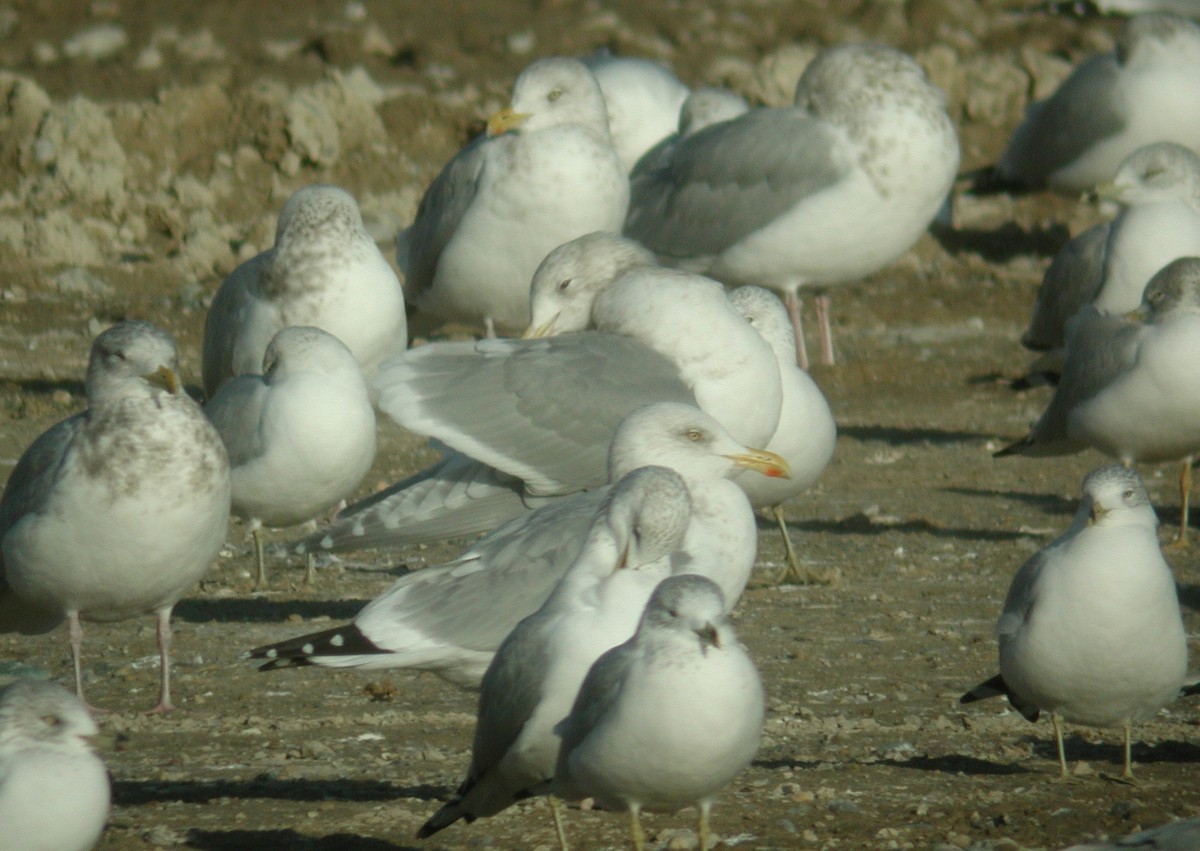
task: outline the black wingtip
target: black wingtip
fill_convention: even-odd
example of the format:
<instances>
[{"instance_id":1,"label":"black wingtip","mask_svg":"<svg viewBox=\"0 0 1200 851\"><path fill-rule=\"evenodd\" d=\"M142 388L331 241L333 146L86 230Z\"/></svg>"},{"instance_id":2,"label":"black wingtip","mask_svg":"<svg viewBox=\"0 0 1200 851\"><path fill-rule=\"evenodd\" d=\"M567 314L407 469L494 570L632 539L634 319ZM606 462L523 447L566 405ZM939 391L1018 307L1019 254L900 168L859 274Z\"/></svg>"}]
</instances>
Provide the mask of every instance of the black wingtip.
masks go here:
<instances>
[{"instance_id":1,"label":"black wingtip","mask_svg":"<svg viewBox=\"0 0 1200 851\"><path fill-rule=\"evenodd\" d=\"M1023 702L1018 697L1014 695L1001 674L997 674L991 678L977 685L968 691L959 698L959 704L963 705L994 697L1004 696L1015 709L1025 718L1031 722L1036 722L1040 716L1039 708Z\"/></svg>"},{"instance_id":2,"label":"black wingtip","mask_svg":"<svg viewBox=\"0 0 1200 851\"><path fill-rule=\"evenodd\" d=\"M312 656L351 656L385 654L390 651L375 645L353 622L323 631L304 635L273 644L255 648L244 654L243 658L268 660L257 670L266 671L282 668L313 665Z\"/></svg>"},{"instance_id":3,"label":"black wingtip","mask_svg":"<svg viewBox=\"0 0 1200 851\"><path fill-rule=\"evenodd\" d=\"M996 458L1008 457L1014 455L1022 454L1025 448L1031 444L1029 438L1025 438L1015 442L993 453L991 457Z\"/></svg>"}]
</instances>

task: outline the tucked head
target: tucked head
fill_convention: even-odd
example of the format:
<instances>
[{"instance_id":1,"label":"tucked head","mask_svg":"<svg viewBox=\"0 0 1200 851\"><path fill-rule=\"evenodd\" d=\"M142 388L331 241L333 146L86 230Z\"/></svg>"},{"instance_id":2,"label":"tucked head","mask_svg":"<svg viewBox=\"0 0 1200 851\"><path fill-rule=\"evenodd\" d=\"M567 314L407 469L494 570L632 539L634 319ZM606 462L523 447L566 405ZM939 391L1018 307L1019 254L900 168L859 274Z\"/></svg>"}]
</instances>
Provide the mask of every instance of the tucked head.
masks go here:
<instances>
[{"instance_id":1,"label":"tucked head","mask_svg":"<svg viewBox=\"0 0 1200 851\"><path fill-rule=\"evenodd\" d=\"M1147 492L1138 472L1120 465L1110 465L1094 470L1085 477L1082 487L1083 501L1080 511L1086 512L1089 525L1106 525L1142 524L1148 521L1153 525L1158 524Z\"/></svg>"},{"instance_id":2,"label":"tucked head","mask_svg":"<svg viewBox=\"0 0 1200 851\"><path fill-rule=\"evenodd\" d=\"M1156 316L1179 312L1200 313L1200 258L1192 257L1185 257L1176 259L1158 271L1147 284L1143 294L1143 307Z\"/></svg>"},{"instance_id":3,"label":"tucked head","mask_svg":"<svg viewBox=\"0 0 1200 851\"><path fill-rule=\"evenodd\" d=\"M86 738L99 732L95 722L82 702L75 696L61 687L47 682L21 680L0 690L0 744L12 743L35 744L69 749L89 747Z\"/></svg>"},{"instance_id":4,"label":"tucked head","mask_svg":"<svg viewBox=\"0 0 1200 851\"><path fill-rule=\"evenodd\" d=\"M794 363L795 355L795 335L785 307L778 297L770 291L760 287L744 286L731 290L728 297L730 303L768 343L781 362Z\"/></svg>"},{"instance_id":5,"label":"tucked head","mask_svg":"<svg viewBox=\"0 0 1200 851\"><path fill-rule=\"evenodd\" d=\"M703 87L694 90L687 96L680 110L678 131L681 136L686 136L713 124L732 119L748 111L750 106L743 97L729 90L710 87Z\"/></svg>"},{"instance_id":6,"label":"tucked head","mask_svg":"<svg viewBox=\"0 0 1200 851\"><path fill-rule=\"evenodd\" d=\"M173 336L148 322L128 320L117 324L100 334L93 342L84 390L91 401L119 396L163 392L176 393L180 391L176 346Z\"/></svg>"},{"instance_id":7,"label":"tucked head","mask_svg":"<svg viewBox=\"0 0 1200 851\"><path fill-rule=\"evenodd\" d=\"M335 231L357 231L363 227L360 209L355 199L349 192L336 186L315 184L300 189L291 195L281 211L277 226L276 243L292 238L305 239L318 232Z\"/></svg>"},{"instance_id":8,"label":"tucked head","mask_svg":"<svg viewBox=\"0 0 1200 851\"><path fill-rule=\"evenodd\" d=\"M623 566L634 568L659 560L680 548L690 520L691 506L687 488L680 476L672 470L659 466L645 466L624 475L607 497L602 512L610 531L621 547Z\"/></svg>"},{"instance_id":9,"label":"tucked head","mask_svg":"<svg viewBox=\"0 0 1200 851\"><path fill-rule=\"evenodd\" d=\"M848 44L825 49L807 66L798 83L795 95L795 105L816 115L854 126L856 117L871 112L874 108L902 101L914 107L930 104L942 108L944 97L929 81L920 65L910 56L893 48L878 44Z\"/></svg>"},{"instance_id":10,"label":"tucked head","mask_svg":"<svg viewBox=\"0 0 1200 851\"><path fill-rule=\"evenodd\" d=\"M1097 194L1102 198L1110 198L1129 205L1176 198L1200 200L1200 157L1184 146L1169 142L1158 142L1137 149L1122 161L1110 183L1097 187Z\"/></svg>"},{"instance_id":11,"label":"tucked head","mask_svg":"<svg viewBox=\"0 0 1200 851\"><path fill-rule=\"evenodd\" d=\"M694 635L699 641L701 650L720 646L719 630L726 622L723 596L719 587L707 577L691 574L682 574L666 579L657 586L646 607L639 630L662 630L684 635Z\"/></svg>"},{"instance_id":12,"label":"tucked head","mask_svg":"<svg viewBox=\"0 0 1200 851\"><path fill-rule=\"evenodd\" d=\"M319 328L308 326L291 326L281 330L273 337L264 354L263 374L276 377L292 372L333 373L352 367L357 370L357 363L349 349L335 336Z\"/></svg>"}]
</instances>

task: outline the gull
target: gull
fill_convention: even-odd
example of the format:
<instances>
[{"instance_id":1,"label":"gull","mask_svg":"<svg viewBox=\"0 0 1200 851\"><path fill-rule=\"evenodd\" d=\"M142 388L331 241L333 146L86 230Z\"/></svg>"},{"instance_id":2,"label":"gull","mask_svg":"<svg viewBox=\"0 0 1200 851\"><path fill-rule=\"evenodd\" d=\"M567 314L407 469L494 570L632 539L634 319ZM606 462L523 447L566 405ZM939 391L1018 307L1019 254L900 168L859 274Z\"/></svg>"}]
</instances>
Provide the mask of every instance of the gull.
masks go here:
<instances>
[{"instance_id":1,"label":"gull","mask_svg":"<svg viewBox=\"0 0 1200 851\"><path fill-rule=\"evenodd\" d=\"M376 445L376 421L369 393L354 355L340 340L319 328L293 325L278 332L267 347L260 374L243 374L222 385L204 408L225 445L231 466L232 512L250 520L257 562L256 588L266 587L262 526L282 527L309 521L350 494L360 483L374 461Z\"/></svg>"},{"instance_id":2,"label":"gull","mask_svg":"<svg viewBox=\"0 0 1200 851\"><path fill-rule=\"evenodd\" d=\"M998 625L1000 674L968 691L960 700L965 703L1003 694L1024 717L1035 722L1042 711L1050 714L1054 728L1062 777L1068 776L1061 722L1098 727L1124 727L1124 777L1132 777L1131 724L1152 718L1179 694L1187 673L1187 648L1173 573L1161 555L1156 532L1157 520L1144 485L1135 471L1115 465L1094 470L1083 480L1083 502L1066 532L1024 564L1013 578Z\"/></svg>"},{"instance_id":3,"label":"gull","mask_svg":"<svg viewBox=\"0 0 1200 851\"><path fill-rule=\"evenodd\" d=\"M1125 15L1129 16L1152 12L1168 12L1195 18L1200 16L1200 3L1195 0L1049 0L1034 9L1062 15L1078 17L1088 17L1098 15Z\"/></svg>"},{"instance_id":4,"label":"gull","mask_svg":"<svg viewBox=\"0 0 1200 851\"><path fill-rule=\"evenodd\" d=\"M646 466L629 474L611 491L578 556L542 607L521 621L504 640L483 677L470 768L454 796L418 830L418 838L427 838L463 818L468 822L500 812L518 801L518 794L553 777L559 740L554 728L567 715L588 669L602 653L633 635L642 611L658 583L671 573L671 555L683 541L688 519L688 494L681 480L661 468ZM555 807L560 842L563 835Z\"/></svg>"},{"instance_id":5,"label":"gull","mask_svg":"<svg viewBox=\"0 0 1200 851\"><path fill-rule=\"evenodd\" d=\"M791 541L783 512L783 503L813 486L831 461L836 444L837 428L828 402L812 377L796 365L794 333L784 306L772 292L758 287L746 286L730 291L729 301L770 345L778 362L781 381L782 401L778 426L764 448L783 457L787 462L790 472L788 478L741 474L734 480L745 492L753 508L767 508L779 526L785 548L787 563L779 582L790 576L798 582L813 581L832 581L834 575L818 575L802 567Z\"/></svg>"},{"instance_id":6,"label":"gull","mask_svg":"<svg viewBox=\"0 0 1200 851\"><path fill-rule=\"evenodd\" d=\"M663 64L642 57L618 57L606 51L598 51L580 60L594 75L603 95L612 142L625 172L629 173L642 156L658 142L676 130L681 107L689 95L689 89Z\"/></svg>"},{"instance_id":7,"label":"gull","mask_svg":"<svg viewBox=\"0 0 1200 851\"><path fill-rule=\"evenodd\" d=\"M754 508L769 508L782 532L788 564L780 580L793 576L798 581L832 578L817 577L801 567L787 531L781 503L812 486L831 461L836 441L836 427L827 401L809 374L796 366L794 336L785 308L769 290L750 286L734 289L727 297L729 303L769 345L776 359L780 378L781 406L779 419L765 448L787 459L790 476L771 478L756 474L739 475L735 480L745 492ZM632 240L608 234L594 234L570 242L551 253L535 275L531 287L531 326L527 335L539 337L589 328L595 300L624 269L653 262Z\"/></svg>"},{"instance_id":8,"label":"gull","mask_svg":"<svg viewBox=\"0 0 1200 851\"><path fill-rule=\"evenodd\" d=\"M997 457L1015 454L1038 456L1071 454L1089 446L1129 464L1184 459L1180 480L1181 519L1177 545L1186 545L1192 456L1200 451L1200 387L1196 386L1193 366L1200 357L1200 258L1182 258L1167 265L1150 280L1143 297L1143 311L1149 315L1145 325L1120 317L1103 316L1093 307L1084 308L1068 325L1066 358L1060 382L1045 412L1025 438L995 453Z\"/></svg>"},{"instance_id":9,"label":"gull","mask_svg":"<svg viewBox=\"0 0 1200 851\"><path fill-rule=\"evenodd\" d=\"M170 711L169 664L172 607L204 574L226 539L231 496L228 459L220 438L196 404L182 391L177 376L175 341L169 334L146 322L124 321L98 335L92 346L85 386L88 408L46 430L21 456L0 498L0 631L47 632L66 618L77 694L83 699L81 660L82 620L115 621L154 612L160 660L160 694L154 712Z\"/></svg>"},{"instance_id":10,"label":"gull","mask_svg":"<svg viewBox=\"0 0 1200 851\"><path fill-rule=\"evenodd\" d=\"M681 140L668 161L633 180L630 210L623 232L649 247L667 264L705 273L729 285L764 285L783 293L796 330L798 361L807 365L799 319L801 287L823 288L860 279L888 265L911 247L934 219L952 186L959 159L958 141L941 94L911 57L880 45L846 45L825 50L809 65L797 84L794 107L754 109L735 119L711 125ZM826 295L816 300L823 363L834 361Z\"/></svg>"},{"instance_id":11,"label":"gull","mask_svg":"<svg viewBox=\"0 0 1200 851\"><path fill-rule=\"evenodd\" d=\"M515 81L511 107L494 114L488 121L487 135L472 142L449 162L425 192L413 224L397 239L397 261L406 274L405 289L419 310L446 320L483 323L490 330L518 331L528 324L528 288L531 275L549 251L574 237L597 230L619 231L628 205L628 179L612 146L601 88L581 61L554 57L531 64Z\"/></svg>"},{"instance_id":12,"label":"gull","mask_svg":"<svg viewBox=\"0 0 1200 851\"><path fill-rule=\"evenodd\" d=\"M1190 146L1200 145L1200 102L1193 95L1200 86L1200 27L1193 21L1170 14L1134 15L1126 22L1113 52L1093 56L1080 63L1048 99L1031 104L993 170L987 173L984 183L1033 189L1044 188L1075 195L1112 178L1122 160L1141 146L1164 140Z\"/></svg>"},{"instance_id":13,"label":"gull","mask_svg":"<svg viewBox=\"0 0 1200 851\"><path fill-rule=\"evenodd\" d=\"M7 851L31 851L36 848L57 851L87 851L95 846L104 830L110 804L110 784L105 764L93 751L89 739L100 731L83 703L61 687L47 682L18 681L0 690L0 826L0 849Z\"/></svg>"},{"instance_id":14,"label":"gull","mask_svg":"<svg viewBox=\"0 0 1200 851\"><path fill-rule=\"evenodd\" d=\"M679 109L677 125L674 132L663 138L640 158L631 172L631 181L636 181L641 174L668 164L681 140L708 126L735 118L749 111L750 107L745 98L729 90L713 87L700 87L690 92Z\"/></svg>"},{"instance_id":15,"label":"gull","mask_svg":"<svg viewBox=\"0 0 1200 851\"><path fill-rule=\"evenodd\" d=\"M431 343L392 359L375 381L382 408L407 430L430 436L451 450L441 463L351 509L330 526L301 541L300 549L342 549L416 542L487 531L538 503L607 482L607 452L617 425L627 413L660 400L693 404L713 417L740 444L761 448L777 428L781 395L778 364L769 346L729 304L722 287L712 280L675 270L640 266L630 269L596 299L592 317L597 330L540 339Z\"/></svg>"},{"instance_id":16,"label":"gull","mask_svg":"<svg viewBox=\"0 0 1200 851\"><path fill-rule=\"evenodd\" d=\"M1105 250L1112 222L1103 222L1087 229L1071 239L1058 251L1045 272L1037 294L1029 325L1020 340L1025 347L1038 352L1050 352L1062 349L1065 342L1065 328L1067 321L1086 305L1093 302L1102 282ZM1060 363L1056 371L1062 371Z\"/></svg>"},{"instance_id":17,"label":"gull","mask_svg":"<svg viewBox=\"0 0 1200 851\"><path fill-rule=\"evenodd\" d=\"M1109 842L1089 843L1071 846L1063 851L1121 851L1121 849L1141 849L1145 851L1192 851L1200 846L1200 818L1191 818L1171 822L1152 828L1138 831L1123 838Z\"/></svg>"},{"instance_id":18,"label":"gull","mask_svg":"<svg viewBox=\"0 0 1200 851\"><path fill-rule=\"evenodd\" d=\"M221 384L240 374L258 372L267 346L279 329L295 325L316 326L336 336L353 352L365 375L372 376L383 358L406 349L407 323L403 293L397 277L365 229L357 202L349 193L335 186L313 185L298 190L286 202L280 214L274 246L237 267L222 283L206 316L202 352L203 386L210 399Z\"/></svg>"},{"instance_id":19,"label":"gull","mask_svg":"<svg viewBox=\"0 0 1200 851\"><path fill-rule=\"evenodd\" d=\"M633 638L603 654L589 669L568 716L558 727L561 739L552 787L554 794L566 799L594 798L605 809L629 811L635 849L646 846L639 812L672 812L689 805L698 810L698 849L710 846L709 814L715 795L749 765L759 747L765 712L765 696L759 673L728 621L720 589L702 576L676 575L662 581L652 594Z\"/></svg>"},{"instance_id":20,"label":"gull","mask_svg":"<svg viewBox=\"0 0 1200 851\"><path fill-rule=\"evenodd\" d=\"M431 671L459 686L476 688L498 645L517 623L541 605L578 554L593 521L612 488L605 486L555 501L517 517L480 540L452 562L407 574L360 612L352 623L251 650L249 657L267 660L260 670L303 665L332 667L407 668ZM617 429L609 454L610 480L617 481L643 465L665 466L678 474L686 485L692 508L683 548L688 572L705 575L719 583L731 608L736 603L750 575L756 555L757 534L753 515L742 489L727 479L735 470L753 469L771 477L787 475L786 463L776 455L740 446L711 418L691 406L659 402L629 414Z\"/></svg>"}]
</instances>

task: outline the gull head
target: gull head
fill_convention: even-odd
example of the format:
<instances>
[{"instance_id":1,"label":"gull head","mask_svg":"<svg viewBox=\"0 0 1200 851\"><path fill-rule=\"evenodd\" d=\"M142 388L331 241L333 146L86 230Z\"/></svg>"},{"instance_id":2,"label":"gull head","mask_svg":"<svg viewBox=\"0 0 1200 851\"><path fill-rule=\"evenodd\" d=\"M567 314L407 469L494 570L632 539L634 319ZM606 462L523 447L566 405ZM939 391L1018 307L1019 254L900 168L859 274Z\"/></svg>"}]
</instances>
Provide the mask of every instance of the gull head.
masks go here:
<instances>
[{"instance_id":1,"label":"gull head","mask_svg":"<svg viewBox=\"0 0 1200 851\"><path fill-rule=\"evenodd\" d=\"M724 599L719 587L707 577L691 574L682 574L666 579L657 586L646 607L639 631L650 630L676 635L689 642L696 641L701 653L705 654L711 649L721 649L724 642L729 640L721 635L728 632L728 622L724 612Z\"/></svg>"},{"instance_id":2,"label":"gull head","mask_svg":"<svg viewBox=\"0 0 1200 851\"><path fill-rule=\"evenodd\" d=\"M1192 257L1183 257L1175 260L1165 266L1154 275L1147 284L1143 294L1142 310L1155 318L1177 313L1200 314L1200 258Z\"/></svg>"},{"instance_id":3,"label":"gull head","mask_svg":"<svg viewBox=\"0 0 1200 851\"><path fill-rule=\"evenodd\" d=\"M1110 465L1094 470L1085 477L1082 487L1083 499L1080 511L1086 514L1088 526L1146 525L1157 526L1157 521L1146 488L1137 472L1120 465Z\"/></svg>"},{"instance_id":4,"label":"gull head","mask_svg":"<svg viewBox=\"0 0 1200 851\"><path fill-rule=\"evenodd\" d=\"M103 332L93 341L85 384L85 391L90 403L133 396L152 396L164 392L174 394L179 392L178 364L175 340L169 333L147 322L128 320L119 323Z\"/></svg>"},{"instance_id":5,"label":"gull head","mask_svg":"<svg viewBox=\"0 0 1200 851\"><path fill-rule=\"evenodd\" d=\"M98 727L85 706L76 696L61 687L48 682L22 680L14 683L0 691L0 746L42 746L67 751L90 750L90 738L98 734Z\"/></svg>"}]
</instances>

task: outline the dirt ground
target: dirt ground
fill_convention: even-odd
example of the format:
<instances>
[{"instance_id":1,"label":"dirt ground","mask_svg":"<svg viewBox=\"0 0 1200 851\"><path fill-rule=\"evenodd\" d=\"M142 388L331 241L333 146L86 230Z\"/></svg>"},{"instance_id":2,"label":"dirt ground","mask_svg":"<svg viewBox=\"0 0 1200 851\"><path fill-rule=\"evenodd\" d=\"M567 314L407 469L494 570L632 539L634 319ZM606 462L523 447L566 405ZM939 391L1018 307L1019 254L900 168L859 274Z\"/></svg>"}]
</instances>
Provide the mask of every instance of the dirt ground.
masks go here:
<instances>
[{"instance_id":1,"label":"dirt ground","mask_svg":"<svg viewBox=\"0 0 1200 851\"><path fill-rule=\"evenodd\" d=\"M282 199L307 182L337 182L356 194L387 256L429 179L505 97L517 72L536 56L609 48L669 60L684 82L730 85L760 103L784 100L812 46L874 38L914 52L948 93L969 170L993 160L1030 97L1046 94L1078 57L1110 46L1118 23L1018 15L976 0L876 0L671 2L243 2L0 0L0 436L0 477L41 430L83 406L81 377L91 337L120 317L150 318L178 335L189 382L198 383L198 346L207 299L234 265L269 244ZM718 800L713 827L726 845L747 848L1051 848L1199 815L1200 705L1182 702L1138 730L1136 783L1119 783L1119 732L1072 729L1066 745L1076 776L1058 780L1050 725L1029 725L999 701L960 709L957 695L996 670L993 624L1013 571L1068 524L1083 475L1104 461L1093 452L1059 460L993 459L990 452L1019 435L1047 402L1048 389L1013 392L1008 383L1030 359L1017 342L1049 256L1101 213L1074 198L958 198L953 234L923 240L892 269L835 293L833 312L841 363L814 371L841 427L837 455L817 488L786 507L804 561L842 577L836 586L769 586L784 552L774 530L762 526L758 582L740 602L735 624L763 673L770 707L760 755ZM538 801L417 843L414 831L461 779L469 757L475 698L427 675L304 669L263 674L239 658L245 649L346 620L401 572L452 557L463 541L409 551L356 554L324 567L307 587L300 562L274 563L271 591L253 593L246 529L232 523L227 549L200 587L176 607L176 714L147 718L157 681L152 618L87 628L85 651L89 695L117 742L103 750L114 781L114 806L101 849L244 849L553 848L549 811ZM0 636L0 676L70 677L63 631L37 638ZM380 420L381 453L362 493L415 470L433 457L422 440ZM614 814L571 811L567 828L579 848L623 847L627 822ZM1168 539L1178 525L1175 467L1143 469ZM1200 554L1170 552L1194 646ZM660 847L688 848L692 815L649 816L647 829Z\"/></svg>"}]
</instances>

